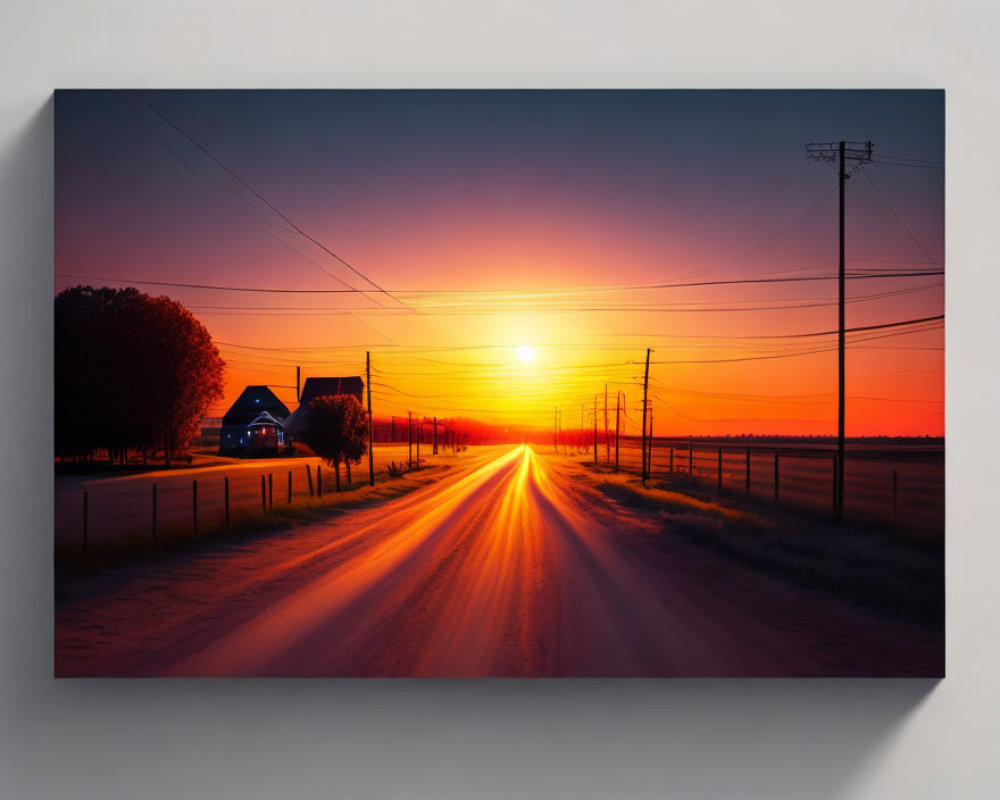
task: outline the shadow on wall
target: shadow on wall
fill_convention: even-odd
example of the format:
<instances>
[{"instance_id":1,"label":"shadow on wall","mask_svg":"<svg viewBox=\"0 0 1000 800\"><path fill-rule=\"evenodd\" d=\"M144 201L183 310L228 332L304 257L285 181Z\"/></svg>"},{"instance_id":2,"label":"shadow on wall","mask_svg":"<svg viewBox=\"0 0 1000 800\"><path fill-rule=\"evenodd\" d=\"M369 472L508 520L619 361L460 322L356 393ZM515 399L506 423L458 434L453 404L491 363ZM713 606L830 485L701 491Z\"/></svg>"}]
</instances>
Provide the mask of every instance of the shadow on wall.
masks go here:
<instances>
[{"instance_id":1,"label":"shadow on wall","mask_svg":"<svg viewBox=\"0 0 1000 800\"><path fill-rule=\"evenodd\" d=\"M0 641L4 645L0 689L0 768L6 793L21 798L193 797L394 796L449 798L567 797L802 798L843 796L873 766L898 729L934 690L935 680L636 680L101 680L55 681L52 677L52 436L51 432L52 174L53 103L50 98L39 108L0 109L0 130L16 133L0 142L0 240L3 250L0 293L4 374L18 374L17 392L3 391L1 413L18 419L19 397L31 397L30 420L6 430L3 443L22 457L0 462L4 520L0 530Z\"/></svg>"}]
</instances>

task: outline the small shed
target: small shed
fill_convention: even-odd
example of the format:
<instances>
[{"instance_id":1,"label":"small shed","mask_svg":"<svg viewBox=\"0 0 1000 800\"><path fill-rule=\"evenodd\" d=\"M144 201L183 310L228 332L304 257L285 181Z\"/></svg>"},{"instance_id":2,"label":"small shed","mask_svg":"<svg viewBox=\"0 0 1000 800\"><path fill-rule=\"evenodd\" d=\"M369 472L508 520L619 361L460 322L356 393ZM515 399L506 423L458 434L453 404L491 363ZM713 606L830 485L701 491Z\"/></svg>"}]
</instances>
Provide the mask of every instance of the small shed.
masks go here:
<instances>
[{"instance_id":1,"label":"small shed","mask_svg":"<svg viewBox=\"0 0 1000 800\"><path fill-rule=\"evenodd\" d=\"M285 423L290 414L288 409L267 386L260 385L247 386L223 418L220 432L219 453L233 455L270 455L282 453L291 443L285 429Z\"/></svg>"},{"instance_id":2,"label":"small shed","mask_svg":"<svg viewBox=\"0 0 1000 800\"><path fill-rule=\"evenodd\" d=\"M331 395L353 395L363 406L365 384L360 376L346 376L344 377L321 377L307 378L303 385L298 408L285 421L285 430L290 434L301 437L309 404L314 398Z\"/></svg>"}]
</instances>

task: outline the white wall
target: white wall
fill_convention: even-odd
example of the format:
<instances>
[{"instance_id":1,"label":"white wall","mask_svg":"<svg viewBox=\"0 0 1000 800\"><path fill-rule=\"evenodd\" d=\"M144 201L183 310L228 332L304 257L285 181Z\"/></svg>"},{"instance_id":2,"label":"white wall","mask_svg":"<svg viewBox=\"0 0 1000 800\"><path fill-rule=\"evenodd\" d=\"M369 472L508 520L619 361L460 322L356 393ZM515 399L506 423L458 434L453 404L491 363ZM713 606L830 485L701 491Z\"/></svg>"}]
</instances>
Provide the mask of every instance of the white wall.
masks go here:
<instances>
[{"instance_id":1,"label":"white wall","mask_svg":"<svg viewBox=\"0 0 1000 800\"><path fill-rule=\"evenodd\" d=\"M998 168L998 6L992 2L734 2L588 2L580 0L361 2L130 0L0 0L0 453L0 793L0 798L184 798L329 797L506 798L510 797L967 798L1000 796L998 656L1000 533L995 512L1000 470L985 454L997 449L997 258L1000 182ZM940 683L916 681L222 681L54 681L51 677L51 264L52 90L58 87L549 87L945 87L948 92L948 678Z\"/></svg>"}]
</instances>

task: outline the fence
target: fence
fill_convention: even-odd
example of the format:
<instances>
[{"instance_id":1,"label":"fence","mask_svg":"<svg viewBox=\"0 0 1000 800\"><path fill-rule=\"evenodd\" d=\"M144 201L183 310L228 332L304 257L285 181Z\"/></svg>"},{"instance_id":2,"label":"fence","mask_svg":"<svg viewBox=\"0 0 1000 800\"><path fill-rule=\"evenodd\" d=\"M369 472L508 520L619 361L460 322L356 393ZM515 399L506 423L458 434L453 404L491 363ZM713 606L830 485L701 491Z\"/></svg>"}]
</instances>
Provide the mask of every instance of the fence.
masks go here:
<instances>
[{"instance_id":1,"label":"fence","mask_svg":"<svg viewBox=\"0 0 1000 800\"><path fill-rule=\"evenodd\" d=\"M89 480L79 488L67 487L57 492L55 514L57 547L84 548L124 538L144 538L154 541L170 532L198 533L229 526L250 515L262 515L305 498L327 496L337 491L333 470L316 459L278 459L257 465L250 460L235 465ZM410 455L405 445L378 447L376 451L376 476L380 479L388 475L390 464L405 465ZM350 485L343 465L340 471L342 490L368 486L368 464L353 465ZM432 453L429 446L419 452L422 462ZM416 464L415 447L410 464Z\"/></svg>"},{"instance_id":2,"label":"fence","mask_svg":"<svg viewBox=\"0 0 1000 800\"><path fill-rule=\"evenodd\" d=\"M755 444L673 439L653 439L650 478L686 477L704 489L731 496L737 494L814 511L833 511L835 499L836 449L829 447L776 443ZM942 532L944 525L944 458L943 445L861 445L851 443L845 455L844 478L844 515L858 519L872 519L927 533ZM641 467L640 442L631 440L620 443L620 467L637 473ZM605 451L598 447L600 463L605 463Z\"/></svg>"}]
</instances>

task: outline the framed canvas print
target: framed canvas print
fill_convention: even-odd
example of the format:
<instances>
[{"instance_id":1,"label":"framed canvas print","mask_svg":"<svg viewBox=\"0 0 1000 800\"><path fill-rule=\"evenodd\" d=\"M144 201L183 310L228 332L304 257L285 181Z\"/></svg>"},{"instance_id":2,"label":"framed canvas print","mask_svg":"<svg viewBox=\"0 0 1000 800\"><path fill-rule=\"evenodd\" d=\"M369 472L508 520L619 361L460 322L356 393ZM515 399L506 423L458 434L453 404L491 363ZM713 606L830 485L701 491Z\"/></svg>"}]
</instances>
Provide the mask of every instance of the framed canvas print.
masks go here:
<instances>
[{"instance_id":1,"label":"framed canvas print","mask_svg":"<svg viewBox=\"0 0 1000 800\"><path fill-rule=\"evenodd\" d=\"M222 676L379 677L943 676L944 666L944 97L941 91L226 91L64 90L55 97L55 675L62 677Z\"/></svg>"}]
</instances>

